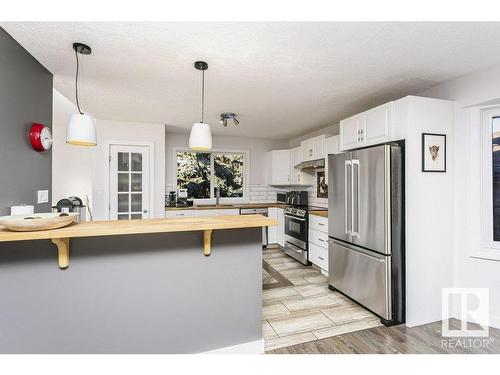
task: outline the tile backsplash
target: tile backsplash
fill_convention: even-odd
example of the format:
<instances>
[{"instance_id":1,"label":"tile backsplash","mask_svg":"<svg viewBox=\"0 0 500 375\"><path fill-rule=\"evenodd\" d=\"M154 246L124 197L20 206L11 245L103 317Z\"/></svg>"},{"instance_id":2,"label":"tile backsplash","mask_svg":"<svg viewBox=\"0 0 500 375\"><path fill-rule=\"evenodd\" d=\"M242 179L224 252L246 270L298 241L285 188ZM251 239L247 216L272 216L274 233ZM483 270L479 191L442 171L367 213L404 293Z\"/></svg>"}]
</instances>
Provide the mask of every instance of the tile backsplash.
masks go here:
<instances>
[{"instance_id":1,"label":"tile backsplash","mask_svg":"<svg viewBox=\"0 0 500 375\"><path fill-rule=\"evenodd\" d=\"M293 190L306 190L308 193L308 197L309 205L319 207L328 207L328 198L317 198L317 192L316 179L314 179L314 185L307 187L300 186L282 187L275 187L264 184L251 184L249 187L249 202L261 203L276 202L277 198L277 192L285 192ZM166 185L166 193L167 193L176 189L175 185Z\"/></svg>"}]
</instances>

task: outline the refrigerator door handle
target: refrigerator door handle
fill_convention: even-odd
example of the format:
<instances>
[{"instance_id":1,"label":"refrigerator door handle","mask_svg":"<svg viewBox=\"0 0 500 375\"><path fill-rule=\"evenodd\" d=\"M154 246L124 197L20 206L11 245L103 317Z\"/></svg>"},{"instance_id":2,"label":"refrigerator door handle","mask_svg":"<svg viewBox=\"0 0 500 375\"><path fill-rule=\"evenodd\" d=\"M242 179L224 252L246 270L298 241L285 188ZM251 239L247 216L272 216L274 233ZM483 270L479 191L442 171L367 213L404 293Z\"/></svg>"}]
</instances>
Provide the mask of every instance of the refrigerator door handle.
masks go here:
<instances>
[{"instance_id":1,"label":"refrigerator door handle","mask_svg":"<svg viewBox=\"0 0 500 375\"><path fill-rule=\"evenodd\" d=\"M349 206L349 196L351 199L351 206L352 204L352 200L351 191L350 192L348 188L349 174L349 167L351 170L351 180L352 178L352 165L351 160L345 160L345 177L344 182L345 187L344 192L345 190L344 197L344 208L345 206L344 215L345 229L345 233L349 235L351 233L349 229L348 210L352 208L350 207ZM352 181L351 183L351 188L352 190ZM351 222L352 220L352 214L351 216Z\"/></svg>"},{"instance_id":2,"label":"refrigerator door handle","mask_svg":"<svg viewBox=\"0 0 500 375\"><path fill-rule=\"evenodd\" d=\"M360 165L359 160L352 159L351 173L351 211L352 209L351 216L351 236L359 238L359 194L360 190L359 185L359 169ZM356 176L356 186L354 183L355 177ZM355 175L354 171L356 165L356 173Z\"/></svg>"}]
</instances>

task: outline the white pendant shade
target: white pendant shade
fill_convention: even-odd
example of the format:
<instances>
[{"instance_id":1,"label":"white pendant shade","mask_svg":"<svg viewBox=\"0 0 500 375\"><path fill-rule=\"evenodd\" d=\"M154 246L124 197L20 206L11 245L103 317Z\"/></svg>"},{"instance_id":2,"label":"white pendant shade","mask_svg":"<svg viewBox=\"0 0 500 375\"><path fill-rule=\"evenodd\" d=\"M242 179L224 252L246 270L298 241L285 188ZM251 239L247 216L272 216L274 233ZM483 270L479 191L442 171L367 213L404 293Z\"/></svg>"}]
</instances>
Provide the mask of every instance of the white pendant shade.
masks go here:
<instances>
[{"instance_id":1,"label":"white pendant shade","mask_svg":"<svg viewBox=\"0 0 500 375\"><path fill-rule=\"evenodd\" d=\"M95 123L92 117L86 114L81 114L77 113L72 115L68 124L67 129L66 143L74 145L85 146L96 146L97 144Z\"/></svg>"},{"instance_id":2,"label":"white pendant shade","mask_svg":"<svg viewBox=\"0 0 500 375\"><path fill-rule=\"evenodd\" d=\"M212 139L210 127L207 123L194 123L191 130L189 141L189 149L196 151L210 151L212 148Z\"/></svg>"}]
</instances>

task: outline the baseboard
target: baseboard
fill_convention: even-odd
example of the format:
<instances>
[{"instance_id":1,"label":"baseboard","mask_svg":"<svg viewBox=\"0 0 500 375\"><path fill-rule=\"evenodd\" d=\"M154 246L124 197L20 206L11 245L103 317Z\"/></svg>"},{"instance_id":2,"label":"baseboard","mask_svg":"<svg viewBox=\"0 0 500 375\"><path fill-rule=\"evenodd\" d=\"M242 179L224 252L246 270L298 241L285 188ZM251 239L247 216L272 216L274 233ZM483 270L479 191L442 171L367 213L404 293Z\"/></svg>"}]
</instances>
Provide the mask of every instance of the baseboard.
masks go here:
<instances>
[{"instance_id":1,"label":"baseboard","mask_svg":"<svg viewBox=\"0 0 500 375\"><path fill-rule=\"evenodd\" d=\"M265 352L265 348L264 339L254 341L245 343L232 346L224 347L216 349L201 353L202 354L262 354Z\"/></svg>"}]
</instances>

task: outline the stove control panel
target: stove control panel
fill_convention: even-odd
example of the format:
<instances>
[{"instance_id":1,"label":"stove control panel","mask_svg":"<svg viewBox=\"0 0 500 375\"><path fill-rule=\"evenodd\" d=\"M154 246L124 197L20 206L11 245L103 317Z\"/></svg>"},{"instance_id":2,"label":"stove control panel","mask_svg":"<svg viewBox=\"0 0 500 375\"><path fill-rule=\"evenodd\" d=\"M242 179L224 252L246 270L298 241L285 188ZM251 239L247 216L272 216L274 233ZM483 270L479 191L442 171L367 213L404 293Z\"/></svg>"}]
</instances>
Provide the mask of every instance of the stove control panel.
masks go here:
<instances>
[{"instance_id":1,"label":"stove control panel","mask_svg":"<svg viewBox=\"0 0 500 375\"><path fill-rule=\"evenodd\" d=\"M299 217L306 217L307 213L307 210L299 208L291 207L285 207L284 209L284 213Z\"/></svg>"}]
</instances>

